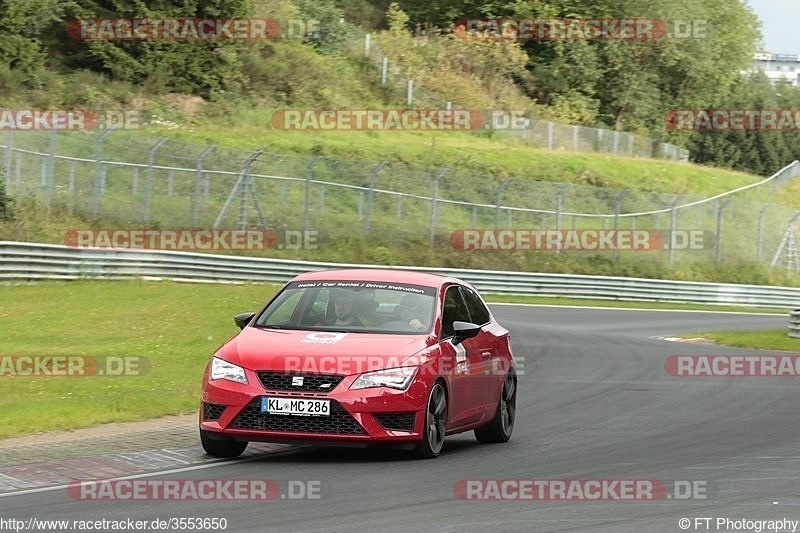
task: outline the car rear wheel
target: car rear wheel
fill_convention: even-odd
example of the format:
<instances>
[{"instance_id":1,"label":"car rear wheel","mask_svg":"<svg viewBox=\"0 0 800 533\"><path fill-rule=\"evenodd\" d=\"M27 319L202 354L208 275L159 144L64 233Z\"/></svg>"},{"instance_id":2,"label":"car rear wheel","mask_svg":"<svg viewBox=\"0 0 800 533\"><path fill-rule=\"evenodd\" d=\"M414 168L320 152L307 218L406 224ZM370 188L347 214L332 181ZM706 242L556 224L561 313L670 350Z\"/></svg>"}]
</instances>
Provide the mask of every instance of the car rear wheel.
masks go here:
<instances>
[{"instance_id":1,"label":"car rear wheel","mask_svg":"<svg viewBox=\"0 0 800 533\"><path fill-rule=\"evenodd\" d=\"M496 412L493 420L483 427L473 430L478 441L484 443L498 443L507 442L510 438L513 431L515 419L517 382L516 377L513 371L509 371L505 376L501 393Z\"/></svg>"},{"instance_id":2,"label":"car rear wheel","mask_svg":"<svg viewBox=\"0 0 800 533\"><path fill-rule=\"evenodd\" d=\"M418 458L432 458L436 457L440 454L445 440L447 413L447 398L442 382L436 381L432 387L428 396L423 435L423 439L417 445L413 451L414 456Z\"/></svg>"},{"instance_id":3,"label":"car rear wheel","mask_svg":"<svg viewBox=\"0 0 800 533\"><path fill-rule=\"evenodd\" d=\"M232 458L240 456L245 450L248 444L248 441L241 441L230 438L213 435L206 431L200 430L201 443L207 454L215 457Z\"/></svg>"}]
</instances>

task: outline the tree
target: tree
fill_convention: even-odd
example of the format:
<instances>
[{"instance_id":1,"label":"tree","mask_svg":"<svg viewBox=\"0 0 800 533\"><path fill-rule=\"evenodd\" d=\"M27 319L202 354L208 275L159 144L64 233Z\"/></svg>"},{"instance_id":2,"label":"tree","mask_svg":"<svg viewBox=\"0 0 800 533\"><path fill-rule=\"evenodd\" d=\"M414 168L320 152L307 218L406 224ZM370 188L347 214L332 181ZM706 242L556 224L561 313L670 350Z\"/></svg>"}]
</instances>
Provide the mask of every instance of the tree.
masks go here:
<instances>
[{"instance_id":1,"label":"tree","mask_svg":"<svg viewBox=\"0 0 800 533\"><path fill-rule=\"evenodd\" d=\"M46 54L42 39L47 29L62 21L66 12L74 6L73 2L66 0L7 0L0 3L0 63L25 74L29 85L34 86L38 85L40 73L44 65Z\"/></svg>"}]
</instances>

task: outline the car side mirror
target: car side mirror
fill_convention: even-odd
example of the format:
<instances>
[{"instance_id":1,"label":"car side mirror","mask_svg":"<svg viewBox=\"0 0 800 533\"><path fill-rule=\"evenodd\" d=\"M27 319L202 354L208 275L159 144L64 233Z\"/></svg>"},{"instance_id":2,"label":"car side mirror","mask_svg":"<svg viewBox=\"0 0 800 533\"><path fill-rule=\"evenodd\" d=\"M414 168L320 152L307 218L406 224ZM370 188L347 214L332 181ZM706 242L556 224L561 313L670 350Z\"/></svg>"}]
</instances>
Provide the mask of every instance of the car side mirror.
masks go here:
<instances>
[{"instance_id":1,"label":"car side mirror","mask_svg":"<svg viewBox=\"0 0 800 533\"><path fill-rule=\"evenodd\" d=\"M454 331L453 344L458 344L469 338L476 336L481 330L481 326L469 322L457 321L453 321L453 327Z\"/></svg>"},{"instance_id":2,"label":"car side mirror","mask_svg":"<svg viewBox=\"0 0 800 533\"><path fill-rule=\"evenodd\" d=\"M244 313L240 313L234 316L234 321L236 325L239 329L243 329L252 319L256 314L253 312L248 312Z\"/></svg>"}]
</instances>

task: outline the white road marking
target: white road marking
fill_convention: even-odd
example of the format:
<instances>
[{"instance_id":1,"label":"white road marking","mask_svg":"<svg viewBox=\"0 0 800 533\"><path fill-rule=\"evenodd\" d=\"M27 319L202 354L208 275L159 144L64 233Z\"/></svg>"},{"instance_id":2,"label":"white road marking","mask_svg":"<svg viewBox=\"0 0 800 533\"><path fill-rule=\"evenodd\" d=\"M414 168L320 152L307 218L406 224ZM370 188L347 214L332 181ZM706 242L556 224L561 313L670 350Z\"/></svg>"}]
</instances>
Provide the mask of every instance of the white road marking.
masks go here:
<instances>
[{"instance_id":1,"label":"white road marking","mask_svg":"<svg viewBox=\"0 0 800 533\"><path fill-rule=\"evenodd\" d=\"M126 476L103 479L102 481L115 481L146 478L206 469L263 459L264 453L259 453L258 455L236 460L229 460L223 459L203 464L179 468L144 473ZM2 498L63 490L65 490L71 485L67 484L23 490L12 492L0 493L0 499ZM280 449L273 452L266 452L270 455L287 451L287 449ZM101 481L101 480L80 480L83 481Z\"/></svg>"}]
</instances>

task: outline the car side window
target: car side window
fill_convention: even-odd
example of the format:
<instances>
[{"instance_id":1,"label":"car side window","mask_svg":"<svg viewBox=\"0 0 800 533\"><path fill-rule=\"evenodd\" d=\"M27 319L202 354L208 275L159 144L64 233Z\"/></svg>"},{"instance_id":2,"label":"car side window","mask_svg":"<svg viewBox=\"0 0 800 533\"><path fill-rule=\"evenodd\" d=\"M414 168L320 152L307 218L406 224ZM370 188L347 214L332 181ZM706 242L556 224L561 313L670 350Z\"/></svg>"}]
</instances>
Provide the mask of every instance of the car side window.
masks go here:
<instances>
[{"instance_id":1,"label":"car side window","mask_svg":"<svg viewBox=\"0 0 800 533\"><path fill-rule=\"evenodd\" d=\"M441 338L447 338L454 335L454 330L453 325L454 321L459 321L470 322L470 316L469 311L465 303L458 286L453 285L448 288L445 294L442 323L442 329Z\"/></svg>"},{"instance_id":2,"label":"car side window","mask_svg":"<svg viewBox=\"0 0 800 533\"><path fill-rule=\"evenodd\" d=\"M471 322L477 325L486 325L490 320L490 313L478 295L472 290L467 287L462 287L462 292L471 316Z\"/></svg>"}]
</instances>

